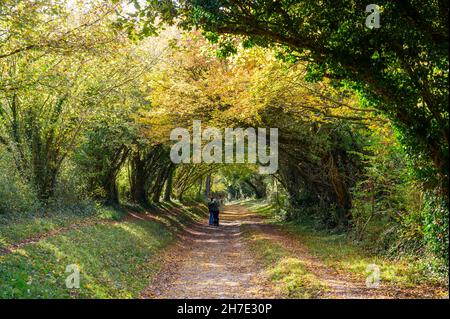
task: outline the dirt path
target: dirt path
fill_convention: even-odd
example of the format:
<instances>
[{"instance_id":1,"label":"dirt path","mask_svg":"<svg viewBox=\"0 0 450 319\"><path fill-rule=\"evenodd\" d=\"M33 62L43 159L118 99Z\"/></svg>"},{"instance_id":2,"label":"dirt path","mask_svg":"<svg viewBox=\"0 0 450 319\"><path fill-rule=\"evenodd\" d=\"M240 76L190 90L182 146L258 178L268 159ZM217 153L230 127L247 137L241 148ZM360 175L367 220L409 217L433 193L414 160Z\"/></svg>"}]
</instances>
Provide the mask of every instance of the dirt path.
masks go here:
<instances>
[{"instance_id":1,"label":"dirt path","mask_svg":"<svg viewBox=\"0 0 450 319\"><path fill-rule=\"evenodd\" d=\"M177 245L167 252L164 258L162 271L156 276L156 280L142 294L142 298L275 298L280 297L278 293L262 274L260 267L250 252L240 230L240 225L248 221L249 214L245 214L239 206L228 206L220 216L220 226L216 228L207 224L207 220L194 224L183 233Z\"/></svg>"},{"instance_id":2,"label":"dirt path","mask_svg":"<svg viewBox=\"0 0 450 319\"><path fill-rule=\"evenodd\" d=\"M176 245L167 251L163 257L163 265L160 272L151 284L142 294L142 298L284 298L281 294L265 276L263 270L249 249L247 240L243 236L240 225L245 224L254 232L268 240L278 243L288 250L305 265L308 271L316 276L326 288L319 297L324 298L413 298L431 296L425 291L419 291L415 289L400 289L392 285L383 283L376 289L366 287L365 280L346 272L339 272L325 265L294 238L281 231L274 226L266 224L262 218L246 210L243 206L233 205L227 207L221 215L221 225L218 229L207 225L207 220L194 224L185 231Z\"/></svg>"}]
</instances>

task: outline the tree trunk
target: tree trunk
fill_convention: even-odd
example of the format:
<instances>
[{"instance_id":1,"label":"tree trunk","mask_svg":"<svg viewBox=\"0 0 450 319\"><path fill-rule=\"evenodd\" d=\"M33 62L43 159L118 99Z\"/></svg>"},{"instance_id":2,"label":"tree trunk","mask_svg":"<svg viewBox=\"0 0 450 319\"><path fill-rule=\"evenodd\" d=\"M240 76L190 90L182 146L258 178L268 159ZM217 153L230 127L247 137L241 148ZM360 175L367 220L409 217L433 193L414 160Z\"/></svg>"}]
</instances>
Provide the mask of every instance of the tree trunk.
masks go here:
<instances>
[{"instance_id":1,"label":"tree trunk","mask_svg":"<svg viewBox=\"0 0 450 319\"><path fill-rule=\"evenodd\" d=\"M201 177L199 180L199 185L198 194L198 198L200 198L202 193L203 182L203 178Z\"/></svg>"},{"instance_id":2,"label":"tree trunk","mask_svg":"<svg viewBox=\"0 0 450 319\"><path fill-rule=\"evenodd\" d=\"M205 197L208 198L210 197L211 193L211 174L209 174L206 176L205 187Z\"/></svg>"},{"instance_id":3,"label":"tree trunk","mask_svg":"<svg viewBox=\"0 0 450 319\"><path fill-rule=\"evenodd\" d=\"M117 187L116 182L116 174L111 174L105 182L105 189L108 192L106 198L105 204L114 206L119 204L119 199Z\"/></svg>"},{"instance_id":4,"label":"tree trunk","mask_svg":"<svg viewBox=\"0 0 450 319\"><path fill-rule=\"evenodd\" d=\"M167 178L165 190L163 200L167 202L170 202L171 200L172 186L173 181L174 165L172 164L169 170L168 176Z\"/></svg>"},{"instance_id":5,"label":"tree trunk","mask_svg":"<svg viewBox=\"0 0 450 319\"><path fill-rule=\"evenodd\" d=\"M153 194L152 198L153 202L158 203L160 202L161 195L165 182L165 181L167 178L168 168L161 168L159 173L155 182L155 186L153 190Z\"/></svg>"},{"instance_id":6,"label":"tree trunk","mask_svg":"<svg viewBox=\"0 0 450 319\"><path fill-rule=\"evenodd\" d=\"M146 175L144 169L145 163L141 160L140 153L136 152L132 158L131 163L132 169L130 182L131 194L132 200L137 203L143 206L147 206L148 202L145 184L146 182Z\"/></svg>"}]
</instances>

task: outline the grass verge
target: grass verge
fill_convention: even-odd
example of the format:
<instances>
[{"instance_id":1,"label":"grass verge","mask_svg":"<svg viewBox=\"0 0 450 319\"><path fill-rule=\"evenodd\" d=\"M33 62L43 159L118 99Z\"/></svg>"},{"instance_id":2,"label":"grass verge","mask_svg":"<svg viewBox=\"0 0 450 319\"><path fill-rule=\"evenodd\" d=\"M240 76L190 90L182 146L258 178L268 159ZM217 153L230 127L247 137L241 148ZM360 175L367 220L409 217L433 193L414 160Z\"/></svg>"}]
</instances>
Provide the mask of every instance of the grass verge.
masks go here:
<instances>
[{"instance_id":1,"label":"grass verge","mask_svg":"<svg viewBox=\"0 0 450 319\"><path fill-rule=\"evenodd\" d=\"M156 214L149 214L142 210L137 212L135 217L128 217L119 222L97 223L89 223L84 226L70 228L53 236L43 238L35 243L26 245L0 257L0 298L135 298L148 284L151 278L159 270L158 252L172 242L175 237L175 232L191 220L197 218L204 213L203 206L187 207L177 204L172 204L160 208ZM26 224L11 225L13 230L2 228L0 234L10 242L24 239L54 227L61 227L61 222L51 219L34 223L27 221L31 226L22 226ZM68 289L65 283L67 278L73 271L66 272L66 266L76 264L80 271L80 289ZM113 220L123 218L123 210L108 209L86 219L95 218L99 220ZM63 225L69 225L71 220L66 220ZM51 226L41 228L42 224Z\"/></svg>"},{"instance_id":2,"label":"grass verge","mask_svg":"<svg viewBox=\"0 0 450 319\"><path fill-rule=\"evenodd\" d=\"M274 283L284 297L288 298L309 299L318 297L325 288L318 278L307 271L305 265L297 258L287 250L280 245L265 238L259 234L254 232L246 225L241 226L244 235L250 244L250 248L255 254L262 264L265 269L266 274L270 281Z\"/></svg>"},{"instance_id":3,"label":"grass verge","mask_svg":"<svg viewBox=\"0 0 450 319\"><path fill-rule=\"evenodd\" d=\"M426 263L422 260L410 257L402 257L397 259L393 259L380 255L374 255L369 253L356 243L352 241L344 234L334 234L324 231L318 231L311 228L307 225L297 222L286 222L278 219L271 205L263 202L255 201L242 202L251 211L257 213L266 218L267 222L279 226L279 229L290 235L295 237L301 244L307 247L310 252L321 260L328 266L340 271L344 272L348 271L361 278L366 278L371 271L369 265L374 264L379 267L381 280L387 282L394 284L400 287L414 287L418 285L426 285L435 290L437 296L448 297L448 278L440 274L430 271Z\"/></svg>"},{"instance_id":4,"label":"grass verge","mask_svg":"<svg viewBox=\"0 0 450 319\"><path fill-rule=\"evenodd\" d=\"M0 223L0 249L28 239L32 237L36 237L63 228L76 225L81 225L91 223L98 221L119 220L127 214L125 210L118 208L96 205L78 205L80 206L65 207L58 210L53 210L49 212L30 215L17 218L2 219Z\"/></svg>"}]
</instances>

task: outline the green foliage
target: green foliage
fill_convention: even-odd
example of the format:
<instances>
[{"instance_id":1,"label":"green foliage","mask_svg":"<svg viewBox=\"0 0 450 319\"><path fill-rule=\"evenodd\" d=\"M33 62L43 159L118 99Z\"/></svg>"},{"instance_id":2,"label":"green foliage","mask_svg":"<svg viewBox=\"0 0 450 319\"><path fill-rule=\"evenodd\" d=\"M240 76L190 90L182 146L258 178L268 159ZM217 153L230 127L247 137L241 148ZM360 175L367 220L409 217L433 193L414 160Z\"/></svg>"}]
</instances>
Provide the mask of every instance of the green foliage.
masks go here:
<instances>
[{"instance_id":1,"label":"green foliage","mask_svg":"<svg viewBox=\"0 0 450 319\"><path fill-rule=\"evenodd\" d=\"M31 3L11 4L10 10L24 11L23 21L17 22L13 13L8 14L1 23L6 25L2 29L12 33L15 28L21 29L18 34L9 34L2 38L2 49L11 51L0 58L2 85L0 92L0 141L12 155L18 171L26 179L31 182L41 200L46 201L52 198L63 163L76 146L81 136L80 132L91 120L104 96L111 96L118 82L129 80L127 75L136 70L126 65L126 60L118 57L128 40L125 36L112 30L105 19L98 20L96 15L102 10L98 3L94 3L76 23L72 21L65 1L58 1L53 4L40 1L34 7ZM27 24L34 20L39 21L34 25ZM58 14L58 19L50 18L54 14ZM72 46L66 44L74 42ZM51 35L56 35L54 40Z\"/></svg>"},{"instance_id":2,"label":"green foliage","mask_svg":"<svg viewBox=\"0 0 450 319\"><path fill-rule=\"evenodd\" d=\"M109 117L97 121L87 130L84 141L76 151L74 158L79 170L87 182L89 195L99 199L113 197L117 198L117 191L115 187L116 178L122 165L125 161L135 135L133 123L127 119L123 119L109 116ZM112 188L115 193L110 194Z\"/></svg>"},{"instance_id":3,"label":"green foliage","mask_svg":"<svg viewBox=\"0 0 450 319\"><path fill-rule=\"evenodd\" d=\"M10 215L25 214L31 212L36 209L39 209L39 204L37 196L34 190L22 177L17 171L16 167L12 166L12 158L0 145L0 218L4 217L6 218L11 216L5 216Z\"/></svg>"},{"instance_id":4,"label":"green foliage","mask_svg":"<svg viewBox=\"0 0 450 319\"><path fill-rule=\"evenodd\" d=\"M400 253L414 254L423 250L423 222L422 215L424 211L424 198L422 189L411 173L412 170L402 149L396 142L392 135L390 137L380 135L381 131L374 131L368 138L361 155L365 165L363 176L358 182L353 190L353 197L352 218L355 238L369 244L368 248L396 255ZM389 127L385 126L383 130L389 132Z\"/></svg>"},{"instance_id":5,"label":"green foliage","mask_svg":"<svg viewBox=\"0 0 450 319\"><path fill-rule=\"evenodd\" d=\"M424 219L424 233L425 239L430 246L433 252L438 256L443 256L443 260L447 268L443 267L443 271L448 270L449 256L449 234L448 229L449 225L449 214L445 200L440 197L430 193L426 194L427 198L426 206L424 210L425 214Z\"/></svg>"},{"instance_id":6,"label":"green foliage","mask_svg":"<svg viewBox=\"0 0 450 319\"><path fill-rule=\"evenodd\" d=\"M365 1L284 1L260 1L253 3L246 1L212 1L193 0L181 2L165 0L163 10L151 5L142 10L150 14L150 21L162 11L161 17L164 22L177 23L184 28L200 28L221 47L219 51L223 57L236 51L232 37L242 36L246 47L253 44L278 48L284 60L307 61L307 80L332 79L334 84L352 89L359 97L363 105L373 107L389 118L395 127L413 165L415 173L426 190L434 193L433 197L440 197L437 212L429 215L447 216L449 208L448 194L449 154L448 72L449 68L448 1L382 1L377 3L381 12L381 28L366 28L365 23L367 15ZM444 259L448 259L446 241L442 236L433 244L442 243L440 251ZM435 229L434 223L446 227L447 222L428 218L429 225L427 229ZM442 233L449 233L447 227Z\"/></svg>"}]
</instances>

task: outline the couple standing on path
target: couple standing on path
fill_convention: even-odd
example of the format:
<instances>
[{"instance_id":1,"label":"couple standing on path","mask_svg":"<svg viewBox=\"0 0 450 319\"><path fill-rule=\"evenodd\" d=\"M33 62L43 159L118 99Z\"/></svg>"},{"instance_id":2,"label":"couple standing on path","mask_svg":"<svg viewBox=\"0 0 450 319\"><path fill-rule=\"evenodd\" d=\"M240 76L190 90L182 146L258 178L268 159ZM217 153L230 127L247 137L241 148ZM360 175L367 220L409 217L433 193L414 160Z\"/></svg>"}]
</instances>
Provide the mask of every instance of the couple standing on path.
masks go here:
<instances>
[{"instance_id":1,"label":"couple standing on path","mask_svg":"<svg viewBox=\"0 0 450 319\"><path fill-rule=\"evenodd\" d=\"M219 212L222 205L222 200L216 199L218 198L211 197L208 203L209 217L209 225L214 226L219 226Z\"/></svg>"}]
</instances>

